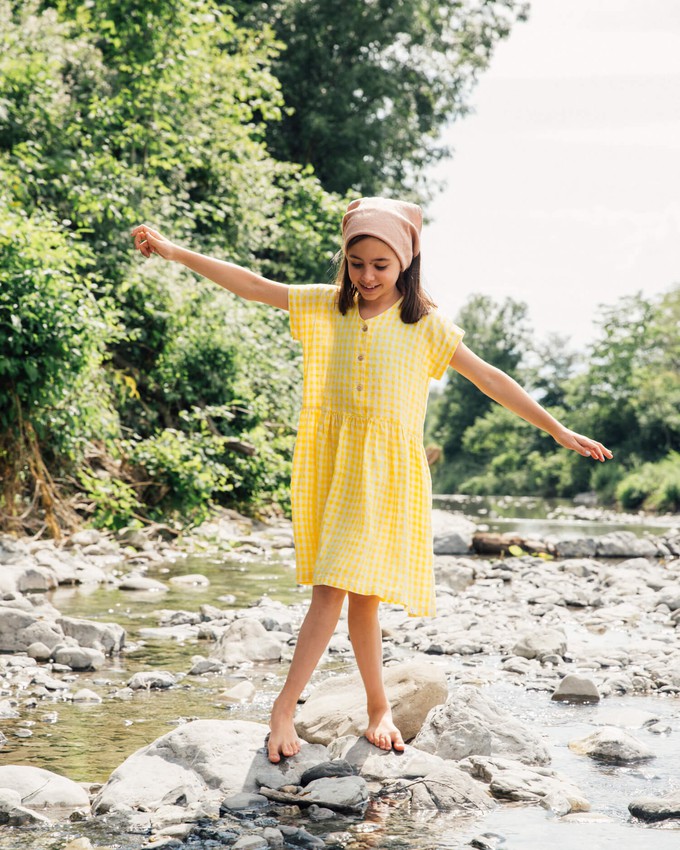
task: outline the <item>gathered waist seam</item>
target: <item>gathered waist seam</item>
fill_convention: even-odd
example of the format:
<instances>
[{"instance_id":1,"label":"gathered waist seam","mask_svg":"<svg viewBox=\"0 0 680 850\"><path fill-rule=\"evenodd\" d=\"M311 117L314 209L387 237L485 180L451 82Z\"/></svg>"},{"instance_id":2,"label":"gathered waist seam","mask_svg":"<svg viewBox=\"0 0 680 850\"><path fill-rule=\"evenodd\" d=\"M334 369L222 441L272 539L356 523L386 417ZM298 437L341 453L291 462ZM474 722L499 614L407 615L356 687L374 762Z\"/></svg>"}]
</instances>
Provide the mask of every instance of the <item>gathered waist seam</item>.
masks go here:
<instances>
[{"instance_id":1,"label":"gathered waist seam","mask_svg":"<svg viewBox=\"0 0 680 850\"><path fill-rule=\"evenodd\" d=\"M368 416L348 411L333 410L328 408L313 406L303 406L301 410L301 415L307 412L311 413L315 413L340 419L351 419L366 423L375 422L388 424L399 428L410 436L414 437L422 442L423 438L423 434L416 429L406 426L402 421L390 417L374 416Z\"/></svg>"}]
</instances>

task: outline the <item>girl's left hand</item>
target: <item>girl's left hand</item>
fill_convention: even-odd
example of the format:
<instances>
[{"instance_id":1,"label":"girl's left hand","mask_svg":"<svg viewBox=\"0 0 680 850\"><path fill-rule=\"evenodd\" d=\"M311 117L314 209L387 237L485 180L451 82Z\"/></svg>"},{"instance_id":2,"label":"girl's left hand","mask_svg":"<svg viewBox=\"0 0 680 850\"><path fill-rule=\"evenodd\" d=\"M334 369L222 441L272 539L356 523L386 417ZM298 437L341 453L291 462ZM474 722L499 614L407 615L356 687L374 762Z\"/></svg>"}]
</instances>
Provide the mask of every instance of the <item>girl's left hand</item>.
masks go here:
<instances>
[{"instance_id":1,"label":"girl's left hand","mask_svg":"<svg viewBox=\"0 0 680 850\"><path fill-rule=\"evenodd\" d=\"M602 462L613 457L613 453L601 443L579 434L568 429L564 428L552 435L555 440L564 447L575 451L585 457L591 457Z\"/></svg>"}]
</instances>

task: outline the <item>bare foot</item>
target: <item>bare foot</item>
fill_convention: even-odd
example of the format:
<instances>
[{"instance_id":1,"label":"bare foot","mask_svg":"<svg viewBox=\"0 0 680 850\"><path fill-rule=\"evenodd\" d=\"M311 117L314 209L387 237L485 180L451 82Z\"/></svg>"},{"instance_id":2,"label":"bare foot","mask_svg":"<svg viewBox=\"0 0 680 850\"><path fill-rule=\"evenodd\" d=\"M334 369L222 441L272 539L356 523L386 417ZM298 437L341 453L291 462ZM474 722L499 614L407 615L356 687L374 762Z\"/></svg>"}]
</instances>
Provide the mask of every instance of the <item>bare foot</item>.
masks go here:
<instances>
[{"instance_id":1,"label":"bare foot","mask_svg":"<svg viewBox=\"0 0 680 850\"><path fill-rule=\"evenodd\" d=\"M393 722L391 709L388 708L373 712L369 712L369 724L364 736L372 743L382 749L387 750L394 748L395 751L402 752L405 746L402 736L400 732Z\"/></svg>"},{"instance_id":2,"label":"bare foot","mask_svg":"<svg viewBox=\"0 0 680 850\"><path fill-rule=\"evenodd\" d=\"M300 740L295 730L293 719L293 712L288 712L283 708L278 707L276 701L273 707L269 725L272 732L268 735L267 749L270 762L275 763L280 762L282 756L293 756L300 751Z\"/></svg>"}]
</instances>

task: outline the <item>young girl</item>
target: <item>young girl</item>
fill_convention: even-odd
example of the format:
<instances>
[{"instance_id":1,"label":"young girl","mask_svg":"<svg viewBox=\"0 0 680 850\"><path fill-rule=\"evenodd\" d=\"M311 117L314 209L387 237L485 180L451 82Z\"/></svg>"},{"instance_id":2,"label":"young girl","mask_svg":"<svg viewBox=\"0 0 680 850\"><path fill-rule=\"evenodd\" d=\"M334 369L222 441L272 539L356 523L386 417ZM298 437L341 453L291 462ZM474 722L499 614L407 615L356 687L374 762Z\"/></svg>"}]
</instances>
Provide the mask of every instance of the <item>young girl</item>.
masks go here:
<instances>
[{"instance_id":1,"label":"young girl","mask_svg":"<svg viewBox=\"0 0 680 850\"><path fill-rule=\"evenodd\" d=\"M382 680L382 638L378 615L379 601L402 604L411 616L435 615L431 514L431 480L423 443L423 427L430 380L441 378L449 365L476 385L481 391L535 426L551 434L558 444L601 462L613 455L601 443L575 433L553 418L509 376L479 358L461 342L464 332L438 311L421 287L419 254L422 213L417 205L379 198L362 198L350 204L342 222L343 254L336 285L290 286L268 280L246 269L187 250L167 240L146 224L132 230L136 248L147 258L154 254L180 263L242 297L289 311L291 335L303 345L303 401L293 462L292 501L298 583L313 585L311 604L302 625L288 676L271 712L268 752L271 762L296 754L301 746L293 724L296 705L334 631L347 595L349 634L366 692L368 722L365 737L381 749L404 750L404 741L394 722Z\"/></svg>"}]
</instances>

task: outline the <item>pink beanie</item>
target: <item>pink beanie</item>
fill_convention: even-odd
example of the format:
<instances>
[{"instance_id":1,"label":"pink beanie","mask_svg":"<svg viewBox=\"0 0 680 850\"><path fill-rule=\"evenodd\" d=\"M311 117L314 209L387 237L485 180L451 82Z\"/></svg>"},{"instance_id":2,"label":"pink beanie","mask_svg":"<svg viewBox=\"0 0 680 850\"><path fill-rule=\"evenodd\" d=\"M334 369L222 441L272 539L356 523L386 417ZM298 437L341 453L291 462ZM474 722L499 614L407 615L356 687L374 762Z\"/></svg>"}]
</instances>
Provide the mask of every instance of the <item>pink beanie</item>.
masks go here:
<instances>
[{"instance_id":1,"label":"pink beanie","mask_svg":"<svg viewBox=\"0 0 680 850\"><path fill-rule=\"evenodd\" d=\"M413 259L420 251L420 234L422 226L422 210L417 204L376 197L359 198L350 203L342 221L343 247L346 254L349 241L358 236L371 236L379 239L388 245L398 257L402 271L409 267Z\"/></svg>"}]
</instances>

